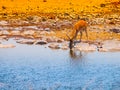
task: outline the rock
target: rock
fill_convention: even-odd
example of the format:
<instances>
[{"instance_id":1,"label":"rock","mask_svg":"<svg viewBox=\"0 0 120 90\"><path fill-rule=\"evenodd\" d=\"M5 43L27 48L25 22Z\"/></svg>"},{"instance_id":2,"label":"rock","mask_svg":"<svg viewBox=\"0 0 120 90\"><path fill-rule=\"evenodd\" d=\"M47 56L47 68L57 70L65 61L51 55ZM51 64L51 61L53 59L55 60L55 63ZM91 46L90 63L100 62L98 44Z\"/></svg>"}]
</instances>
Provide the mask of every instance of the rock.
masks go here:
<instances>
[{"instance_id":1,"label":"rock","mask_svg":"<svg viewBox=\"0 0 120 90\"><path fill-rule=\"evenodd\" d=\"M6 45L0 44L0 48L14 48L16 46L12 44L8 44Z\"/></svg>"},{"instance_id":2,"label":"rock","mask_svg":"<svg viewBox=\"0 0 120 90\"><path fill-rule=\"evenodd\" d=\"M103 52L112 51L120 51L120 41L114 40L107 40L105 41L101 43L103 43L102 48L99 49L99 51L105 51Z\"/></svg>"},{"instance_id":3,"label":"rock","mask_svg":"<svg viewBox=\"0 0 120 90\"><path fill-rule=\"evenodd\" d=\"M46 41L49 43L54 42L56 41L51 38L46 38Z\"/></svg>"},{"instance_id":4,"label":"rock","mask_svg":"<svg viewBox=\"0 0 120 90\"><path fill-rule=\"evenodd\" d=\"M120 29L112 28L114 29L110 29L110 31L116 33L120 33Z\"/></svg>"},{"instance_id":5,"label":"rock","mask_svg":"<svg viewBox=\"0 0 120 90\"><path fill-rule=\"evenodd\" d=\"M41 27L37 30L44 31L44 28Z\"/></svg>"},{"instance_id":6,"label":"rock","mask_svg":"<svg viewBox=\"0 0 120 90\"><path fill-rule=\"evenodd\" d=\"M90 45L87 43L80 43L76 45L75 48L81 51L96 51L96 46L94 45Z\"/></svg>"},{"instance_id":7,"label":"rock","mask_svg":"<svg viewBox=\"0 0 120 90\"><path fill-rule=\"evenodd\" d=\"M63 44L61 47L62 50L66 50L69 49L68 46L68 44Z\"/></svg>"},{"instance_id":8,"label":"rock","mask_svg":"<svg viewBox=\"0 0 120 90\"><path fill-rule=\"evenodd\" d=\"M0 34L1 36L3 31L1 30L0 30Z\"/></svg>"},{"instance_id":9,"label":"rock","mask_svg":"<svg viewBox=\"0 0 120 90\"><path fill-rule=\"evenodd\" d=\"M34 23L39 23L41 21L41 17L35 16L29 16L26 18L29 22Z\"/></svg>"},{"instance_id":10,"label":"rock","mask_svg":"<svg viewBox=\"0 0 120 90\"><path fill-rule=\"evenodd\" d=\"M45 35L49 32L45 31L42 31L41 30L40 35Z\"/></svg>"},{"instance_id":11,"label":"rock","mask_svg":"<svg viewBox=\"0 0 120 90\"><path fill-rule=\"evenodd\" d=\"M54 35L57 34L53 31L49 31L51 32L49 33L53 35L54 33Z\"/></svg>"},{"instance_id":12,"label":"rock","mask_svg":"<svg viewBox=\"0 0 120 90\"><path fill-rule=\"evenodd\" d=\"M23 29L30 30L38 30L38 27L36 26L24 26Z\"/></svg>"},{"instance_id":13,"label":"rock","mask_svg":"<svg viewBox=\"0 0 120 90\"><path fill-rule=\"evenodd\" d=\"M27 22L20 19L9 19L8 22L10 25L22 25L29 24Z\"/></svg>"},{"instance_id":14,"label":"rock","mask_svg":"<svg viewBox=\"0 0 120 90\"><path fill-rule=\"evenodd\" d=\"M15 37L14 40L20 40L22 38L18 37Z\"/></svg>"},{"instance_id":15,"label":"rock","mask_svg":"<svg viewBox=\"0 0 120 90\"><path fill-rule=\"evenodd\" d=\"M71 25L73 25L71 21L65 20L57 22L53 25L58 29L65 28L69 28L73 26Z\"/></svg>"},{"instance_id":16,"label":"rock","mask_svg":"<svg viewBox=\"0 0 120 90\"><path fill-rule=\"evenodd\" d=\"M13 35L20 35L20 31L14 30L16 31L11 31L10 34Z\"/></svg>"},{"instance_id":17,"label":"rock","mask_svg":"<svg viewBox=\"0 0 120 90\"><path fill-rule=\"evenodd\" d=\"M33 35L35 31L33 30L28 30L26 31L25 31L21 34L26 35Z\"/></svg>"},{"instance_id":18,"label":"rock","mask_svg":"<svg viewBox=\"0 0 120 90\"><path fill-rule=\"evenodd\" d=\"M115 25L115 22L114 21L110 21L109 24L114 25Z\"/></svg>"},{"instance_id":19,"label":"rock","mask_svg":"<svg viewBox=\"0 0 120 90\"><path fill-rule=\"evenodd\" d=\"M35 41L33 40L22 40L20 41L15 41L18 43L22 44L26 44L30 45L34 44Z\"/></svg>"},{"instance_id":20,"label":"rock","mask_svg":"<svg viewBox=\"0 0 120 90\"><path fill-rule=\"evenodd\" d=\"M60 43L64 42L64 40L56 37L54 36L50 37L46 37L46 41L49 43L55 42Z\"/></svg>"},{"instance_id":21,"label":"rock","mask_svg":"<svg viewBox=\"0 0 120 90\"><path fill-rule=\"evenodd\" d=\"M5 30L1 32L3 33L1 34L5 35L9 35L11 33L9 31Z\"/></svg>"},{"instance_id":22,"label":"rock","mask_svg":"<svg viewBox=\"0 0 120 90\"><path fill-rule=\"evenodd\" d=\"M57 39L57 43L61 43L65 40L62 39Z\"/></svg>"},{"instance_id":23,"label":"rock","mask_svg":"<svg viewBox=\"0 0 120 90\"><path fill-rule=\"evenodd\" d=\"M44 28L44 31L46 27L46 30L50 30L51 26L52 28L52 23L49 21L43 21L39 24L42 24L38 26Z\"/></svg>"},{"instance_id":24,"label":"rock","mask_svg":"<svg viewBox=\"0 0 120 90\"><path fill-rule=\"evenodd\" d=\"M12 30L12 27L4 26L5 27L1 27L0 30L4 30L2 31L7 30Z\"/></svg>"},{"instance_id":25,"label":"rock","mask_svg":"<svg viewBox=\"0 0 120 90\"><path fill-rule=\"evenodd\" d=\"M98 51L101 52L108 52L110 50L103 48L99 48Z\"/></svg>"},{"instance_id":26,"label":"rock","mask_svg":"<svg viewBox=\"0 0 120 90\"><path fill-rule=\"evenodd\" d=\"M6 21L0 21L0 25L8 25L8 22Z\"/></svg>"},{"instance_id":27,"label":"rock","mask_svg":"<svg viewBox=\"0 0 120 90\"><path fill-rule=\"evenodd\" d=\"M15 27L13 28L12 29L12 30L17 31L19 31L23 29L23 27Z\"/></svg>"},{"instance_id":28,"label":"rock","mask_svg":"<svg viewBox=\"0 0 120 90\"><path fill-rule=\"evenodd\" d=\"M6 36L0 36L1 41L2 40L4 40L8 41L10 39Z\"/></svg>"},{"instance_id":29,"label":"rock","mask_svg":"<svg viewBox=\"0 0 120 90\"><path fill-rule=\"evenodd\" d=\"M48 47L52 49L60 49L60 46L57 44L53 44L53 43L48 46Z\"/></svg>"},{"instance_id":30,"label":"rock","mask_svg":"<svg viewBox=\"0 0 120 90\"><path fill-rule=\"evenodd\" d=\"M45 31L50 31L50 28L45 28Z\"/></svg>"},{"instance_id":31,"label":"rock","mask_svg":"<svg viewBox=\"0 0 120 90\"><path fill-rule=\"evenodd\" d=\"M21 25L28 25L29 23L30 22L21 20Z\"/></svg>"},{"instance_id":32,"label":"rock","mask_svg":"<svg viewBox=\"0 0 120 90\"><path fill-rule=\"evenodd\" d=\"M47 42L43 40L39 40L41 41L37 41L33 44L39 45L43 45L48 43Z\"/></svg>"},{"instance_id":33,"label":"rock","mask_svg":"<svg viewBox=\"0 0 120 90\"><path fill-rule=\"evenodd\" d=\"M61 47L62 50L66 50L70 49L66 46Z\"/></svg>"},{"instance_id":34,"label":"rock","mask_svg":"<svg viewBox=\"0 0 120 90\"><path fill-rule=\"evenodd\" d=\"M46 40L48 43L56 42L56 37L47 37Z\"/></svg>"}]
</instances>

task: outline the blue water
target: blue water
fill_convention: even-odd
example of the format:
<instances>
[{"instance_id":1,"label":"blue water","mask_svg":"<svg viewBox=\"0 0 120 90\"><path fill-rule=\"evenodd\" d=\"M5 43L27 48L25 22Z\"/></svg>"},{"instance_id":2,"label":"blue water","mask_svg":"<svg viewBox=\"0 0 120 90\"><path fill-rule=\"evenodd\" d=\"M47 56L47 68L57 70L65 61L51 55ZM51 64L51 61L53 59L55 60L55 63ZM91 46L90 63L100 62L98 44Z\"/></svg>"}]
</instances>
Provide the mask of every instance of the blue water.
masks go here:
<instances>
[{"instance_id":1,"label":"blue water","mask_svg":"<svg viewBox=\"0 0 120 90\"><path fill-rule=\"evenodd\" d=\"M76 51L72 52L61 50L52 50L44 46L30 45L16 45L18 46L14 48L4 49L0 49L0 90L120 90L120 52L82 52Z\"/></svg>"}]
</instances>

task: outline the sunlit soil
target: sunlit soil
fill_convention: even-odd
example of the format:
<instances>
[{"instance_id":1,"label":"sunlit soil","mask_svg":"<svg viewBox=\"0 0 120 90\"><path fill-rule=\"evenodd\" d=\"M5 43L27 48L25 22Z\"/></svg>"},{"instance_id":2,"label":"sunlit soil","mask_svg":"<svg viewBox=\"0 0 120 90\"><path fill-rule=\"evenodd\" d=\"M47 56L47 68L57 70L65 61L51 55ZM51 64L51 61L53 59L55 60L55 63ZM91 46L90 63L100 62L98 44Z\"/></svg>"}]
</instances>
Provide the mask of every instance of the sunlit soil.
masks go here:
<instances>
[{"instance_id":1,"label":"sunlit soil","mask_svg":"<svg viewBox=\"0 0 120 90\"><path fill-rule=\"evenodd\" d=\"M42 15L48 17L53 17L58 16L60 18L64 18L68 15L70 17L74 18L78 16L80 17L85 15L86 16L91 17L93 16L88 16L88 14L99 13L103 13L118 12L119 10L119 3L110 3L113 2L117 2L120 0L93 0L95 1L91 0L3 0L1 1L0 2L0 19L3 19L8 18L6 19L13 18L22 18L26 17L30 15Z\"/></svg>"},{"instance_id":2,"label":"sunlit soil","mask_svg":"<svg viewBox=\"0 0 120 90\"><path fill-rule=\"evenodd\" d=\"M116 13L118 14L118 16L117 18L119 18L119 13L120 7L119 0L94 0L96 1L90 0L3 0L1 1L0 2L0 20L4 20L3 19L7 20L17 18L25 20L26 18L30 19L29 16L35 16L46 17L42 19L44 20L49 19L57 19L55 18L62 20L62 19L66 19L71 20L78 19L78 20L83 17L89 19L99 17L106 18L106 16L109 17L109 15ZM97 31L88 30L89 40L101 40L112 39L116 39L120 40L120 34L104 31L104 30L99 32ZM68 37L65 35L70 33L68 33L68 30L55 30L54 33L46 34L46 36L55 36L68 40ZM35 38L39 37L39 33L35 32L33 36ZM83 36L82 40L86 40L86 37L84 33ZM77 40L78 39L80 38L78 34ZM113 18L116 18L115 15Z\"/></svg>"}]
</instances>

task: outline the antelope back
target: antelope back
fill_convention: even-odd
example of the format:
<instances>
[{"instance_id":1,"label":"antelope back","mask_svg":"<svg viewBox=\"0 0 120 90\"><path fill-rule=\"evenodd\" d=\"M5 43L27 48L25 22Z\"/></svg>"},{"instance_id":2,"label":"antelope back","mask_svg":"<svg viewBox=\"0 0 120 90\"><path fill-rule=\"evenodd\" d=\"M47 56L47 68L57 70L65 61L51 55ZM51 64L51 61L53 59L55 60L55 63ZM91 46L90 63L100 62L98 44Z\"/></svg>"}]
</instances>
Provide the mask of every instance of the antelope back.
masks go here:
<instances>
[{"instance_id":1,"label":"antelope back","mask_svg":"<svg viewBox=\"0 0 120 90\"><path fill-rule=\"evenodd\" d=\"M74 28L76 31L85 30L86 30L87 24L87 22L83 20L80 20L74 24Z\"/></svg>"}]
</instances>

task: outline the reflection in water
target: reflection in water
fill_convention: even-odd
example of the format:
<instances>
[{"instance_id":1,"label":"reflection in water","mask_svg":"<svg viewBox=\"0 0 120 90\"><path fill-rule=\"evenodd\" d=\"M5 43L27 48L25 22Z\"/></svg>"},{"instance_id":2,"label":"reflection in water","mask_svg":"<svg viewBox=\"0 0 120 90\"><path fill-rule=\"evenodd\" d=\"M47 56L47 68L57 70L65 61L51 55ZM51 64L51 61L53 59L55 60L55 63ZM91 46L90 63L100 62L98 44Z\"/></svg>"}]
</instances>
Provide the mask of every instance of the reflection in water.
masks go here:
<instances>
[{"instance_id":1,"label":"reflection in water","mask_svg":"<svg viewBox=\"0 0 120 90\"><path fill-rule=\"evenodd\" d=\"M79 60L77 59L82 59L83 57L82 52L80 51L72 50L71 49L69 53L71 58L74 59Z\"/></svg>"},{"instance_id":2,"label":"reflection in water","mask_svg":"<svg viewBox=\"0 0 120 90\"><path fill-rule=\"evenodd\" d=\"M71 64L79 65L80 64L85 64L86 59L85 56L86 58L86 53L82 52L78 50L71 50L69 51L70 59Z\"/></svg>"}]
</instances>

